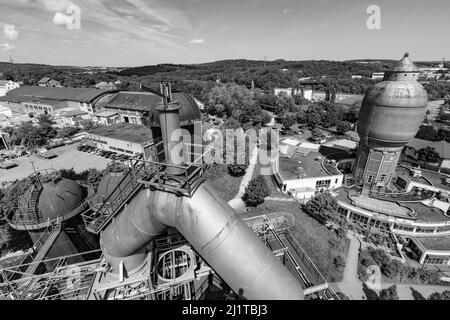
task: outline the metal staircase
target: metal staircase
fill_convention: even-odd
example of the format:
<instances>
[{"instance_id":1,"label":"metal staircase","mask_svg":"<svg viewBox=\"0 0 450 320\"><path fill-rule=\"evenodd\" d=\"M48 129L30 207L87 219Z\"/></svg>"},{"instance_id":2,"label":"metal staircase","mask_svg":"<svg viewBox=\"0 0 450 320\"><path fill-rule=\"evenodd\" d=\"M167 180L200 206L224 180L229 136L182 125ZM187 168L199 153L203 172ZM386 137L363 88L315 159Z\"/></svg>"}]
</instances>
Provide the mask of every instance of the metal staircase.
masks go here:
<instances>
[{"instance_id":1,"label":"metal staircase","mask_svg":"<svg viewBox=\"0 0 450 320\"><path fill-rule=\"evenodd\" d=\"M61 231L62 223L62 219L58 219L50 225L36 242L33 246L34 252L38 252L34 256L32 262L28 266L24 273L27 275L31 275L34 274L37 268L40 264L52 246L59 235Z\"/></svg>"},{"instance_id":2,"label":"metal staircase","mask_svg":"<svg viewBox=\"0 0 450 320\"><path fill-rule=\"evenodd\" d=\"M113 190L108 198L100 206L92 205L90 210L86 213L81 214L87 230L92 233L99 234L124 207L143 186L137 179L145 180L146 176L145 171L141 170L144 164L136 162L123 177L117 187Z\"/></svg>"},{"instance_id":3,"label":"metal staircase","mask_svg":"<svg viewBox=\"0 0 450 320\"><path fill-rule=\"evenodd\" d=\"M201 154L193 161L186 161L186 165L182 166L171 165L163 162L144 160L143 155L138 159L132 159L133 164L116 187L102 204L90 204L91 208L82 215L86 228L91 233L98 234L106 228L115 216L117 216L124 208L142 188L149 188L153 190L159 190L174 193L180 196L185 196L190 197L202 183L204 164L203 159L207 153L211 153L214 148L211 148L203 154ZM152 145L153 159L162 159L165 150L161 149L163 143L162 141ZM184 172L180 175L173 175L166 173L169 167L180 169Z\"/></svg>"},{"instance_id":4,"label":"metal staircase","mask_svg":"<svg viewBox=\"0 0 450 320\"><path fill-rule=\"evenodd\" d=\"M38 198L40 193L43 188L42 184L40 183L39 178L32 186L31 197L30 195L30 200L27 205L28 205L27 212L30 217L34 217L38 220L39 218L37 210L36 210Z\"/></svg>"}]
</instances>

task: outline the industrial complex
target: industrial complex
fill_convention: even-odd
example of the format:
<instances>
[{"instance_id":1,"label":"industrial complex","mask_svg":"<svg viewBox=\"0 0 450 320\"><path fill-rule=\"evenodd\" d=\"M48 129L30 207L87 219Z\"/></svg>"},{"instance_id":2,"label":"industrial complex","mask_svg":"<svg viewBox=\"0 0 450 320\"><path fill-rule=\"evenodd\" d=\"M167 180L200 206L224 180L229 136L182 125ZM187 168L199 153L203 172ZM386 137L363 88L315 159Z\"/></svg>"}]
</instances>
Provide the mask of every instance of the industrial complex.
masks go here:
<instances>
[{"instance_id":1,"label":"industrial complex","mask_svg":"<svg viewBox=\"0 0 450 320\"><path fill-rule=\"evenodd\" d=\"M204 177L205 161L212 149L195 143L199 136L184 144L181 157L174 157L174 150L180 141L182 128L193 135L199 132L193 129L201 120L201 112L194 98L184 92L172 90L170 84L162 84L159 92L143 86L139 92L124 92L115 90L51 88L43 87L13 89L1 99L18 110L52 113L66 105L90 114L102 125L86 132L85 143L97 149L129 156L128 165L112 162L95 190L89 183L63 178L52 170L36 171L27 179L28 183L16 206L7 212L7 221L12 229L28 232L34 243L32 251L18 264L0 268L0 298L17 300L177 300L224 299L231 294L239 299L286 300L316 299L333 300L340 298L292 234L293 221L287 214L266 214L242 219ZM428 99L426 91L418 81L419 70L406 54L397 64L384 74L383 80L370 88L363 99L357 130L359 142L343 139L314 143L288 138L280 140L280 155L271 163L275 168L273 178L281 191L300 203L306 203L319 194L330 193L339 204L335 214L354 224L389 234L395 243L397 255L404 261L406 256L422 265L450 265L450 186L442 174L401 164L405 147L414 156L411 143L424 117Z\"/></svg>"}]
</instances>

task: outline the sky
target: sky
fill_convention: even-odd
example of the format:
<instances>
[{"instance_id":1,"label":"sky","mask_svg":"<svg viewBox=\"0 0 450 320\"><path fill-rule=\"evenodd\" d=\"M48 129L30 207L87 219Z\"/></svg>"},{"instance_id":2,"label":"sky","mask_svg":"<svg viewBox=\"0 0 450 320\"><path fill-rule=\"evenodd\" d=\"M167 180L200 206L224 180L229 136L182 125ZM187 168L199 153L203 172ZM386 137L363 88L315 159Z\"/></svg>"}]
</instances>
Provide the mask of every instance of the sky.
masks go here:
<instances>
[{"instance_id":1,"label":"sky","mask_svg":"<svg viewBox=\"0 0 450 320\"><path fill-rule=\"evenodd\" d=\"M103 66L137 66L164 63L190 64L229 59L277 60L339 60L362 59L400 59L407 51L415 61L450 59L450 0L222 0L0 0L0 61L9 61L10 55L17 63L40 63L56 65Z\"/></svg>"}]
</instances>

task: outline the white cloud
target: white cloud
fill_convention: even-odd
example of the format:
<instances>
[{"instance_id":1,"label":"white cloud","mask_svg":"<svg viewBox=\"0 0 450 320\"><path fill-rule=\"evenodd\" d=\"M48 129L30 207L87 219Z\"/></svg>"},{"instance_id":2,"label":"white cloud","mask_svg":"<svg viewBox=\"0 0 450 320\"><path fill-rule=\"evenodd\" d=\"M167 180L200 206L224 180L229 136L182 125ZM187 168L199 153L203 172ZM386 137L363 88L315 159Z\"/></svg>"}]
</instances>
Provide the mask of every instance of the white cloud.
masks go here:
<instances>
[{"instance_id":1,"label":"white cloud","mask_svg":"<svg viewBox=\"0 0 450 320\"><path fill-rule=\"evenodd\" d=\"M291 12L291 10L289 9L284 9L283 12L285 14L287 14Z\"/></svg>"},{"instance_id":2,"label":"white cloud","mask_svg":"<svg viewBox=\"0 0 450 320\"><path fill-rule=\"evenodd\" d=\"M77 7L81 10L78 21L89 24L89 28L82 28L84 37L99 38L107 42L120 41L125 36L134 41L145 42L155 48L168 47L175 48L179 50L188 51L187 46L180 43L183 34L190 31L192 26L185 12L161 0L61 0L14 0L14 7L21 6L37 10L53 12L52 20L54 24L62 26L67 25L67 17L72 18L71 27L75 16L70 8ZM8 4L10 0L0 0L0 8L4 3ZM82 33L72 33L76 37ZM43 27L47 21L43 21Z\"/></svg>"},{"instance_id":3,"label":"white cloud","mask_svg":"<svg viewBox=\"0 0 450 320\"><path fill-rule=\"evenodd\" d=\"M4 34L6 38L6 39L10 40L14 40L18 39L19 35L19 33L17 29L16 29L14 25L5 25L3 29Z\"/></svg>"},{"instance_id":4,"label":"white cloud","mask_svg":"<svg viewBox=\"0 0 450 320\"><path fill-rule=\"evenodd\" d=\"M54 17L52 21L56 25L66 26L70 24L72 20L71 17L68 16L60 12L57 12Z\"/></svg>"},{"instance_id":5,"label":"white cloud","mask_svg":"<svg viewBox=\"0 0 450 320\"><path fill-rule=\"evenodd\" d=\"M7 43L4 43L0 45L0 51L9 51L15 49L15 47Z\"/></svg>"},{"instance_id":6,"label":"white cloud","mask_svg":"<svg viewBox=\"0 0 450 320\"><path fill-rule=\"evenodd\" d=\"M201 44L205 42L205 40L203 39L194 39L188 42L191 44Z\"/></svg>"}]
</instances>

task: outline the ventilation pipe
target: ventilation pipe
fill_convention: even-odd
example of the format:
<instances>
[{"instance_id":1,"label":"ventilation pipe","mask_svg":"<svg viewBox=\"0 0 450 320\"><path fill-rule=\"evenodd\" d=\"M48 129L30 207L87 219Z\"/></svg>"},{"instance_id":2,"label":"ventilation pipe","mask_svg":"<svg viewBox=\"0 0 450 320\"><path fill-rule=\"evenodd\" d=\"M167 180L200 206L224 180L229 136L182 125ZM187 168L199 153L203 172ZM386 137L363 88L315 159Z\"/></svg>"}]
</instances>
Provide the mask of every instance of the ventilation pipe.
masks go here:
<instances>
[{"instance_id":1,"label":"ventilation pipe","mask_svg":"<svg viewBox=\"0 0 450 320\"><path fill-rule=\"evenodd\" d=\"M176 228L202 257L221 277L233 290L248 299L263 300L285 300L304 299L304 294L301 285L245 223L238 218L235 212L214 190L208 182L204 182L191 197L181 197L169 192L144 190L139 193L113 223L102 233L100 243L106 260L110 266L113 273L118 274L122 267L128 275L138 271L144 265L146 257L145 247L147 243L160 234L168 227ZM159 110L164 143L168 157L168 163L179 165L169 156L177 138L171 139L172 130L180 128L179 115L179 105L169 99ZM173 170L170 174L179 174L178 170Z\"/></svg>"}]
</instances>

